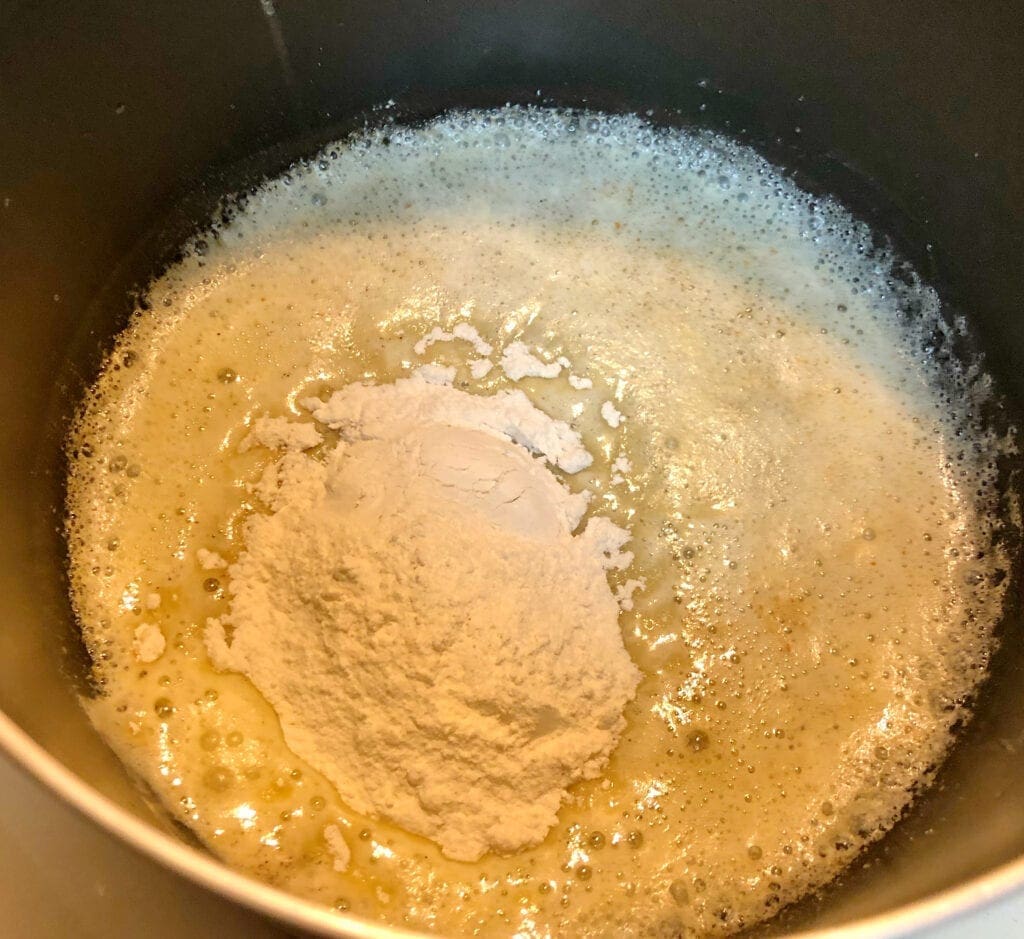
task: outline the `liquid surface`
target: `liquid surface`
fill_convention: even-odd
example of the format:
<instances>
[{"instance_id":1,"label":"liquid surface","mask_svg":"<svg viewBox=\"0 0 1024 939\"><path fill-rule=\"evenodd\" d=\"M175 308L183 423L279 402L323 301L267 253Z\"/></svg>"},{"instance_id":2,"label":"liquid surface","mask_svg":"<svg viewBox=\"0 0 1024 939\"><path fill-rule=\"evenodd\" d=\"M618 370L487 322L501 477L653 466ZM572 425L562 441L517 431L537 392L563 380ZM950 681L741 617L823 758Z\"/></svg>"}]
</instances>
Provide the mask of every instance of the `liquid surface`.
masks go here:
<instances>
[{"instance_id":1,"label":"liquid surface","mask_svg":"<svg viewBox=\"0 0 1024 939\"><path fill-rule=\"evenodd\" d=\"M966 381L924 356L922 336L943 329L935 296L868 248L871 235L835 206L808 198L752 152L714 136L659 132L632 118L512 110L455 115L417 130L393 130L337 146L260 188L231 222L189 247L184 260L155 283L86 403L72 441L68 531L73 596L102 693L86 706L111 745L168 808L226 862L291 891L370 919L457 935L725 934L759 921L836 875L862 847L889 828L943 755L966 698L983 675L1001 599L986 513L998 446L974 421ZM632 576L647 579L633 609L619 616L626 648L644 676L626 714L627 728L602 777L575 785L546 841L521 853L464 864L443 858L435 844L345 806L324 778L287 750L275 714L244 677L212 669L202 642L206 619L225 613L227 575L197 562L198 549L237 559L243 519L258 509L249 491L273 453L238 448L256 417L304 414L297 402L357 381L392 382L425 361L458 366L456 386L480 394L521 387L538 407L578 428L596 462L566 482L593 491L601 512L634 532ZM498 369L475 379L454 343L413 350L421 336L468 321L498 350L519 339L594 381L593 389L574 388L563 375L512 382ZM132 645L141 623L159 628L167 647L153 663L140 662ZM338 874L323 829L335 824L353 848L349 871ZM607 401L626 418L616 430L600 414Z\"/></svg>"}]
</instances>

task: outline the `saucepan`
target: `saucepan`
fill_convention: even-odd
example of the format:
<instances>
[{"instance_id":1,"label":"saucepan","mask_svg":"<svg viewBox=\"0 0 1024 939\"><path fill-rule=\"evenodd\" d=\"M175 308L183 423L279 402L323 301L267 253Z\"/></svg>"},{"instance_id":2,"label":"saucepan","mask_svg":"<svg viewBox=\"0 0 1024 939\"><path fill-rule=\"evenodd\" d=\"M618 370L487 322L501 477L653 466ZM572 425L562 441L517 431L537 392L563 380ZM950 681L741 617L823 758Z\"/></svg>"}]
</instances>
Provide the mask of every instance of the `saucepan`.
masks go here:
<instances>
[{"instance_id":1,"label":"saucepan","mask_svg":"<svg viewBox=\"0 0 1024 939\"><path fill-rule=\"evenodd\" d=\"M91 729L77 700L89 691L85 656L68 607L61 536L62 438L77 402L130 311L132 292L173 258L174 247L208 216L219 198L368 121L425 117L450 107L541 102L650 113L657 122L715 128L754 145L809 189L832 193L891 240L939 290L951 315L963 315L1001 396L989 419L1007 428L1024 418L1024 100L1021 87L1024 9L1015 4L968 4L962 0L820 0L717 0L374 0L151 0L143 4L106 0L7 0L0 8L0 311L4 320L0 390L0 743L45 785L129 844L197 882L296 927L334 935L386 935L390 931L306 904L225 869L156 812ZM888 837L860 857L836 884L785 912L764 931L874 936L899 934L1024 886L1024 633L1020 564L1009 575L1008 605L988 678L939 778ZM1000 471L1007 494L1020 487L1019 464L1010 456Z\"/></svg>"}]
</instances>

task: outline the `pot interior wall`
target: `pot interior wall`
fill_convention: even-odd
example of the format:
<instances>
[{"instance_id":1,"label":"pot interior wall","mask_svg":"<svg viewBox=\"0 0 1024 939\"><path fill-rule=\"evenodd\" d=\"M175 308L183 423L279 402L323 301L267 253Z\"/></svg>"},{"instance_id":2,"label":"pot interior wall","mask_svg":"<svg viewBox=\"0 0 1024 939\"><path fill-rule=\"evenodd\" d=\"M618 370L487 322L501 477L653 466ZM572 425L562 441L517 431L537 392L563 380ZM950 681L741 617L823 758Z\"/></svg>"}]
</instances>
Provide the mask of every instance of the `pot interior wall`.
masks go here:
<instances>
[{"instance_id":1,"label":"pot interior wall","mask_svg":"<svg viewBox=\"0 0 1024 939\"><path fill-rule=\"evenodd\" d=\"M832 191L893 239L957 310L967 313L989 368L1006 396L1008 423L1024 412L1024 162L1019 151L1024 115L1019 85L1024 29L1011 5L978 10L955 2L755 2L476 2L283 3L158 0L141 5L92 0L57 4L7 2L0 10L0 312L5 320L0 417L0 707L74 771L141 815L157 819L87 725L74 696L83 689L84 653L75 637L62 578L60 444L67 418L128 311L127 292L169 258L177 241L209 214L217 198L353 126L373 106L394 98L408 114L426 114L451 106L532 100L653 111L662 120L711 126L752 141L809 187ZM780 922L787 928L843 922L923 897L1024 853L1024 790L1017 783L1024 766L1024 674L1017 570L1001 650L974 719L933 789L894 833L823 898L797 907Z\"/></svg>"}]
</instances>

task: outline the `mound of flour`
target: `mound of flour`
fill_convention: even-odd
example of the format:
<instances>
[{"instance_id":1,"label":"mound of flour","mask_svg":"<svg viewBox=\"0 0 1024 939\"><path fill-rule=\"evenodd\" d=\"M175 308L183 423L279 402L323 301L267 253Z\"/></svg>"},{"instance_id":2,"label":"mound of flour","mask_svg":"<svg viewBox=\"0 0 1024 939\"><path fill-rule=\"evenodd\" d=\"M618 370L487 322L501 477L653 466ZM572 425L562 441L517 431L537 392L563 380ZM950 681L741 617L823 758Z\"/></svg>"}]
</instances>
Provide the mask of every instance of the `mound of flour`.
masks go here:
<instances>
[{"instance_id":1,"label":"mound of flour","mask_svg":"<svg viewBox=\"0 0 1024 939\"><path fill-rule=\"evenodd\" d=\"M389 386L347 386L327 400L305 402L318 421L341 433L341 442L321 461L294 450L270 465L256 491L270 509L247 522L244 551L229 571L230 615L207 626L207 647L215 667L246 673L278 713L289 748L327 776L355 811L382 816L436 841L449 858L471 861L488 851L511 852L544 839L571 782L598 775L624 727L623 706L633 697L640 675L623 646L607 570L627 568L632 556L621 550L630 534L603 517L592 517L578 533L588 496L569 492L544 463L575 471L591 462L577 434L538 409L518 390L483 398L453 389L448 372L429 368Z\"/></svg>"}]
</instances>

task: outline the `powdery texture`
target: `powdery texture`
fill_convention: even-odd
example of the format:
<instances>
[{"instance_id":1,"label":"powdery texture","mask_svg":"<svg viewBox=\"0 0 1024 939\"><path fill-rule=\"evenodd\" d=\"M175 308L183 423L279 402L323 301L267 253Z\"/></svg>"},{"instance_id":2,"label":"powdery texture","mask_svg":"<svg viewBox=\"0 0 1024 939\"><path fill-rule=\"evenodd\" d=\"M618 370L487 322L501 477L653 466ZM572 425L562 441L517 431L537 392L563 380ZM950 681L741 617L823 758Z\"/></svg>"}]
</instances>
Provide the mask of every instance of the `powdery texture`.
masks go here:
<instances>
[{"instance_id":1,"label":"powdery texture","mask_svg":"<svg viewBox=\"0 0 1024 939\"><path fill-rule=\"evenodd\" d=\"M617 410L613 403L609 401L606 401L602 404L600 412L602 417L609 426L613 429L617 429L624 419L623 415Z\"/></svg>"},{"instance_id":2,"label":"powdery texture","mask_svg":"<svg viewBox=\"0 0 1024 939\"><path fill-rule=\"evenodd\" d=\"M255 446L260 446L274 449L297 450L305 450L316 446L322 442L322 437L312 424L296 422L284 417L270 417L265 416L255 419L249 433L239 446L239 452L245 452Z\"/></svg>"},{"instance_id":3,"label":"powdery texture","mask_svg":"<svg viewBox=\"0 0 1024 939\"><path fill-rule=\"evenodd\" d=\"M218 553L207 549L199 548L196 553L196 560L201 569L208 571L227 568L229 563Z\"/></svg>"},{"instance_id":4,"label":"powdery texture","mask_svg":"<svg viewBox=\"0 0 1024 939\"><path fill-rule=\"evenodd\" d=\"M331 824L325 827L323 831L324 840L333 858L333 867L335 871L341 873L347 870L351 861L351 851L338 825Z\"/></svg>"},{"instance_id":5,"label":"powdery texture","mask_svg":"<svg viewBox=\"0 0 1024 939\"><path fill-rule=\"evenodd\" d=\"M367 393L367 386L351 385L334 393L326 403L314 397L301 402L319 422L344 433L362 434L365 427L375 427L388 422L438 422L454 427L474 428L502 437L545 457L549 462L568 473L578 472L592 464L592 457L584 447L578 434L565 422L553 419L535 407L521 390L503 391L491 397L471 395L449 387L454 379L456 368L431 365L421 366L410 378L397 380L394 384L375 387L371 393Z\"/></svg>"},{"instance_id":6,"label":"powdery texture","mask_svg":"<svg viewBox=\"0 0 1024 939\"><path fill-rule=\"evenodd\" d=\"M493 368L493 362L489 359L483 358L469 361L468 364L471 375L474 379L481 379L487 376Z\"/></svg>"},{"instance_id":7,"label":"powdery texture","mask_svg":"<svg viewBox=\"0 0 1024 939\"><path fill-rule=\"evenodd\" d=\"M525 343L516 341L512 343L504 349L500 363L507 377L513 381L518 381L526 377L556 378L560 373L563 367L560 361L547 363L533 355Z\"/></svg>"},{"instance_id":8,"label":"powdery texture","mask_svg":"<svg viewBox=\"0 0 1024 939\"><path fill-rule=\"evenodd\" d=\"M165 638L158 626L143 623L134 630L132 645L133 652L137 660L143 663L153 663L162 656L165 650L166 644Z\"/></svg>"},{"instance_id":9,"label":"powdery texture","mask_svg":"<svg viewBox=\"0 0 1024 939\"><path fill-rule=\"evenodd\" d=\"M570 783L599 775L624 726L623 709L641 677L624 649L617 621L618 607L605 572L629 565L628 533L604 517L593 517L577 535L587 496L570 493L543 464L512 439L537 437L569 444L550 418L513 394L481 398L412 377L384 387L351 386L312 406L317 417L342 431L342 440L323 462L291 452L270 467L257 489L272 510L247 522L246 549L230 570L231 615L207 625L207 647L215 667L245 672L278 712L289 747L328 777L355 811L385 817L437 842L450 858L472 862L488 851L511 852L541 841L551 827Z\"/></svg>"},{"instance_id":10,"label":"powdery texture","mask_svg":"<svg viewBox=\"0 0 1024 939\"><path fill-rule=\"evenodd\" d=\"M493 350L492 346L484 340L473 326L467 323L458 323L450 333L443 330L439 327L434 328L416 343L414 350L418 355L423 355L431 345L440 342L453 342L458 338L471 344L478 355L484 357L490 355Z\"/></svg>"}]
</instances>

